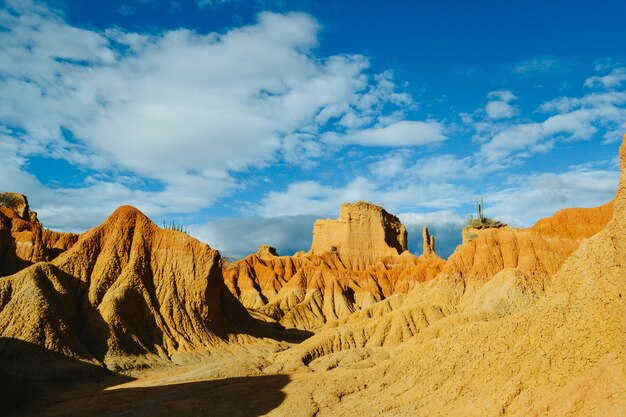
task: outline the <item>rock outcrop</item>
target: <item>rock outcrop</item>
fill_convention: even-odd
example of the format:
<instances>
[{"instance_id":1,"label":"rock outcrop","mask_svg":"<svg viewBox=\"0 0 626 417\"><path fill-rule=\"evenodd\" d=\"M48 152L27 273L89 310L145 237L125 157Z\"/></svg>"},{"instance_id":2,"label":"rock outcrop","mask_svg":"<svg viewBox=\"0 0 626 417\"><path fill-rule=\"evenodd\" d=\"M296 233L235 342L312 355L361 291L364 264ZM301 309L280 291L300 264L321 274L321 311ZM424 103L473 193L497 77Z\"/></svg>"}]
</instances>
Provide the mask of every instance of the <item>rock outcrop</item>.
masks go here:
<instances>
[{"instance_id":1,"label":"rock outcrop","mask_svg":"<svg viewBox=\"0 0 626 417\"><path fill-rule=\"evenodd\" d=\"M407 240L406 229L397 218L378 206L363 202L342 205L338 220L320 220L315 223L312 247L310 253L300 253L291 257L279 256L262 246L257 254L224 266L225 282L233 294L248 308L271 320L276 320L286 327L293 327L301 329L316 329L331 321L347 317L356 311L370 306L394 294L407 292L420 283L434 278L445 263L435 252L434 237L428 235L425 256L416 257L406 250Z\"/></svg>"},{"instance_id":2,"label":"rock outcrop","mask_svg":"<svg viewBox=\"0 0 626 417\"><path fill-rule=\"evenodd\" d=\"M169 362L189 352L201 352L229 341L247 341L257 329L254 321L225 287L220 267L220 257L217 251L181 232L160 229L138 210L126 205L116 210L102 225L83 234L71 248L49 263L38 263L0 280L0 361L13 367L21 366L24 373L33 366L14 359L25 358L11 349L17 341L35 346L46 352L81 362L104 365L111 369L123 369ZM52 365L42 367L41 373L58 374L59 370Z\"/></svg>"},{"instance_id":3,"label":"rock outcrop","mask_svg":"<svg viewBox=\"0 0 626 417\"><path fill-rule=\"evenodd\" d=\"M30 222L37 223L37 214L31 211L29 206L28 201L26 196L22 194L11 192L4 192L0 194L0 207L8 208L12 210L22 219Z\"/></svg>"},{"instance_id":4,"label":"rock outcrop","mask_svg":"<svg viewBox=\"0 0 626 417\"><path fill-rule=\"evenodd\" d=\"M423 234L423 256L428 257L437 256L435 246L435 237L430 234L428 228L424 226L422 236Z\"/></svg>"},{"instance_id":5,"label":"rock outcrop","mask_svg":"<svg viewBox=\"0 0 626 417\"><path fill-rule=\"evenodd\" d=\"M50 261L64 251L70 248L78 239L78 235L70 233L63 233L44 229L42 225L37 218L37 213L30 210L26 196L15 193L0 193L0 276L6 276L17 272L37 262Z\"/></svg>"},{"instance_id":6,"label":"rock outcrop","mask_svg":"<svg viewBox=\"0 0 626 417\"><path fill-rule=\"evenodd\" d=\"M407 249L407 232L405 227L396 216L390 214L381 207L365 202L342 204L339 217L335 220L317 220L314 225L311 253L319 255L329 252L336 251L342 260L353 265L361 265L366 264L370 261L386 257L399 255Z\"/></svg>"},{"instance_id":7,"label":"rock outcrop","mask_svg":"<svg viewBox=\"0 0 626 417\"><path fill-rule=\"evenodd\" d=\"M267 245L262 245L258 247L257 256L260 258L270 258L279 256L275 248L271 246Z\"/></svg>"}]
</instances>

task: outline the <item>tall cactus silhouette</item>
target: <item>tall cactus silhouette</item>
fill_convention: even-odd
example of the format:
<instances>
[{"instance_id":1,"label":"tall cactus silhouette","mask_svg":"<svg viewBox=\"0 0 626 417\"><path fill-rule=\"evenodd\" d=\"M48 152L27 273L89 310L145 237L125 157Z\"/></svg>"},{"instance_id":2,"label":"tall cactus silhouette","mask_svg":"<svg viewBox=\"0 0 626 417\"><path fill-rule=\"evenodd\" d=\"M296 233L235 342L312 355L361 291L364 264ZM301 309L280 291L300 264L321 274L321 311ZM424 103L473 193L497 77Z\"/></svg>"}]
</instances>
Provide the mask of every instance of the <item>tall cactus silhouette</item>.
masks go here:
<instances>
[{"instance_id":1,"label":"tall cactus silhouette","mask_svg":"<svg viewBox=\"0 0 626 417\"><path fill-rule=\"evenodd\" d=\"M484 224L485 222L485 218L483 208L484 210L484 204L483 197L480 197L477 201L477 216L480 223L480 224Z\"/></svg>"}]
</instances>

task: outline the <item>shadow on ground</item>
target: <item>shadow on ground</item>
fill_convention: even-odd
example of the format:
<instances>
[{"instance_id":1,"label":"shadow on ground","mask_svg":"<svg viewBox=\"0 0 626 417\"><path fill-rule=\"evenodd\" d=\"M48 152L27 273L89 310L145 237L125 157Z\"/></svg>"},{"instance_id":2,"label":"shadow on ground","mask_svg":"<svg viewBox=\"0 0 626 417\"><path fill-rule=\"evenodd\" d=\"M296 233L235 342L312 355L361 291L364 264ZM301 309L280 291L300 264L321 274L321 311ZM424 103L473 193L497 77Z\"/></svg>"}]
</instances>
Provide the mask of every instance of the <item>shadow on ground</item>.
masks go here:
<instances>
[{"instance_id":1,"label":"shadow on ground","mask_svg":"<svg viewBox=\"0 0 626 417\"><path fill-rule=\"evenodd\" d=\"M114 417L155 416L217 416L252 417L263 416L281 404L285 396L281 390L291 380L286 374L265 376L236 377L217 380L184 383L151 387L134 387L107 389L110 383L75 383L60 389L42 388L43 394L9 416L68 417L88 416L93 417L101 416Z\"/></svg>"},{"instance_id":2,"label":"shadow on ground","mask_svg":"<svg viewBox=\"0 0 626 417\"><path fill-rule=\"evenodd\" d=\"M285 396L281 389L291 381L288 375L279 375L239 377L147 387L132 387L127 385L134 379L127 376L116 374L96 365L73 359L30 343L10 338L0 338L0 415L13 416L27 416L34 415L39 417L84 416L92 417L105 416L116 417L139 416L228 416L251 417L262 416L280 405ZM34 372L38 367L45 373L38 375Z\"/></svg>"}]
</instances>

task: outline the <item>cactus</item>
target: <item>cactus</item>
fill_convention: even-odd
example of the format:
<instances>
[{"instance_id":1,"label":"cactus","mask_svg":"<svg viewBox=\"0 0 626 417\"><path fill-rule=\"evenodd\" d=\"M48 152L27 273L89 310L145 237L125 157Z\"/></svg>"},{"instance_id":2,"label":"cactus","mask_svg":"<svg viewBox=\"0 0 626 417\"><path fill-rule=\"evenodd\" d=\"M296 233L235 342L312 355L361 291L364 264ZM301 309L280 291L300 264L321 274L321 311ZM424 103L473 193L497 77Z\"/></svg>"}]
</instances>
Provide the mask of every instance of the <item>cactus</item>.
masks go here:
<instances>
[{"instance_id":1,"label":"cactus","mask_svg":"<svg viewBox=\"0 0 626 417\"><path fill-rule=\"evenodd\" d=\"M482 197L480 197L477 201L477 214L480 224L485 224L485 218L483 210L484 206L484 202Z\"/></svg>"},{"instance_id":2,"label":"cactus","mask_svg":"<svg viewBox=\"0 0 626 417\"><path fill-rule=\"evenodd\" d=\"M507 225L496 220L486 217L484 211L484 202L482 197L477 199L476 210L477 218L474 218L472 214L467 214L467 227L481 228L502 227Z\"/></svg>"},{"instance_id":3,"label":"cactus","mask_svg":"<svg viewBox=\"0 0 626 417\"><path fill-rule=\"evenodd\" d=\"M188 228L185 226L180 225L175 222L176 221L166 222L164 219L163 224L163 229L176 231L184 233L188 235L189 233Z\"/></svg>"}]
</instances>

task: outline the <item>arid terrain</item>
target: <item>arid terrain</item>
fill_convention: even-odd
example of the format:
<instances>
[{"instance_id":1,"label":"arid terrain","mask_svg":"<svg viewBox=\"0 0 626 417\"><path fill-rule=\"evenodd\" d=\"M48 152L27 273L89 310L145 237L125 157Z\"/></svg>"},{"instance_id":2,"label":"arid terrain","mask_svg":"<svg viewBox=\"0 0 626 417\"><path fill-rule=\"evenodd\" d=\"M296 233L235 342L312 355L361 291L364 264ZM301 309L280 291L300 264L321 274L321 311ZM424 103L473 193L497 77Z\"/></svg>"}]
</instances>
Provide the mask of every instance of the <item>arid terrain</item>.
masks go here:
<instances>
[{"instance_id":1,"label":"arid terrain","mask_svg":"<svg viewBox=\"0 0 626 417\"><path fill-rule=\"evenodd\" d=\"M226 263L218 251L180 231L161 229L135 207L121 206L101 225L78 235L46 230L21 194L0 194L0 369L2 413L18 416L382 416L626 416L626 136L620 150L621 175L615 199L597 208L566 208L528 228L515 228L499 223L469 226L462 232L465 240L446 261L437 255L435 238L424 228L422 254L407 251L407 230L397 217L372 203L360 202L343 204L338 218L316 221L310 251L282 257L270 246L260 246L258 253Z\"/></svg>"}]
</instances>

